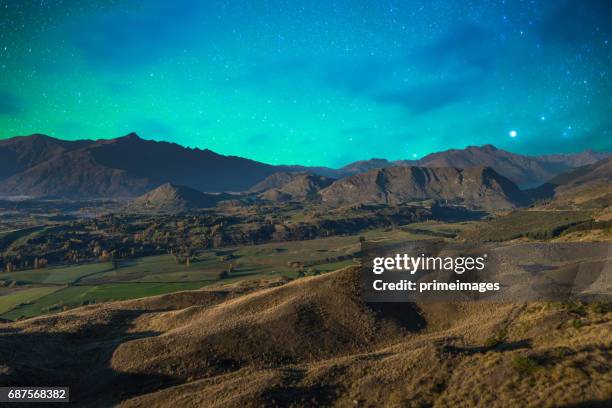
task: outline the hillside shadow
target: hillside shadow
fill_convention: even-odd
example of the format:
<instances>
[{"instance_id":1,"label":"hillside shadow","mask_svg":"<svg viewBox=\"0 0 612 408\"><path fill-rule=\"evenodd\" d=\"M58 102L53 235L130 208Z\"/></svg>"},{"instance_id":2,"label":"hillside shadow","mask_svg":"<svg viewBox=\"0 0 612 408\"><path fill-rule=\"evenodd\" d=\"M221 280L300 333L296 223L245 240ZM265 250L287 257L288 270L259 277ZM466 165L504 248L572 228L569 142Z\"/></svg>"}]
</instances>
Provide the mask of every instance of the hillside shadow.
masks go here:
<instances>
[{"instance_id":1,"label":"hillside shadow","mask_svg":"<svg viewBox=\"0 0 612 408\"><path fill-rule=\"evenodd\" d=\"M489 215L488 212L480 210L473 210L462 207L435 205L431 209L433 218L443 221L450 222L459 222L479 220Z\"/></svg>"},{"instance_id":2,"label":"hillside shadow","mask_svg":"<svg viewBox=\"0 0 612 408\"><path fill-rule=\"evenodd\" d=\"M293 406L310 407L331 406L337 397L337 387L335 386L318 384L309 386L299 385L299 382L306 376L302 370L294 369L286 369L283 376L283 383L271 387L265 390L262 394L262 398L265 402L266 406L285 407Z\"/></svg>"},{"instance_id":3,"label":"hillside shadow","mask_svg":"<svg viewBox=\"0 0 612 408\"><path fill-rule=\"evenodd\" d=\"M530 340L518 340L520 341L508 342L502 342L498 344L489 346L482 346L464 347L449 345L443 346L443 351L449 353L453 355L472 355L481 353L485 353L491 351L496 351L500 352L511 351L521 349L530 349L532 346Z\"/></svg>"},{"instance_id":4,"label":"hillside shadow","mask_svg":"<svg viewBox=\"0 0 612 408\"><path fill-rule=\"evenodd\" d=\"M16 329L0 330L0 366L9 367L0 373L0 383L4 386L41 386L70 387L70 402L79 406L112 406L124 400L179 383L179 379L164 375L120 372L111 368L111 359L116 349L125 342L160 335L153 331L129 333L132 321L141 315L151 311L123 310L117 316L113 316L111 324L93 324L75 332L26 332ZM56 406L66 406L59 402Z\"/></svg>"},{"instance_id":5,"label":"hillside shadow","mask_svg":"<svg viewBox=\"0 0 612 408\"><path fill-rule=\"evenodd\" d=\"M562 408L609 408L612 404L612 398L606 398L608 399L596 400L591 400L573 404L569 404L560 406Z\"/></svg>"},{"instance_id":6,"label":"hillside shadow","mask_svg":"<svg viewBox=\"0 0 612 408\"><path fill-rule=\"evenodd\" d=\"M421 312L420 308L415 303L405 302L371 302L366 304L374 313L377 318L382 319L389 319L393 321L401 327L410 331L418 331L424 329L427 325L427 323Z\"/></svg>"},{"instance_id":7,"label":"hillside shadow","mask_svg":"<svg viewBox=\"0 0 612 408\"><path fill-rule=\"evenodd\" d=\"M330 406L336 398L336 387L328 385L314 385L312 386L281 386L269 389L264 392L262 397L266 402L266 406L272 406L285 407L294 406L311 407Z\"/></svg>"},{"instance_id":8,"label":"hillside shadow","mask_svg":"<svg viewBox=\"0 0 612 408\"><path fill-rule=\"evenodd\" d=\"M19 332L19 330L14 328L7 327L3 327L1 324L6 323L12 323L12 321L3 319L1 321L0 319L0 336L4 334L14 333Z\"/></svg>"}]
</instances>

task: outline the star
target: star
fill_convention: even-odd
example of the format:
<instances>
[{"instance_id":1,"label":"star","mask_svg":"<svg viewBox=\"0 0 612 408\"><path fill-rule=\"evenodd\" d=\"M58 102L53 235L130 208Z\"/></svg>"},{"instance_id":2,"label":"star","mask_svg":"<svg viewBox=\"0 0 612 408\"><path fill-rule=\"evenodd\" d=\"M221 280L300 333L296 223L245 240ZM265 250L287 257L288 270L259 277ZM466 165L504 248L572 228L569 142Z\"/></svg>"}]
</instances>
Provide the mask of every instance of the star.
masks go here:
<instances>
[{"instance_id":1,"label":"star","mask_svg":"<svg viewBox=\"0 0 612 408\"><path fill-rule=\"evenodd\" d=\"M428 5L404 8L390 2L360 2L363 6L341 2L315 10L293 2L281 2L263 12L256 7L246 8L236 15L220 1L208 6L183 1L171 7L161 0L123 2L103 9L96 2L42 1L0 1L0 140L15 134L48 133L63 138L67 122L77 122L81 132L95 138L112 138L128 127L146 137L159 131L159 122L165 123L164 139L267 162L273 153L277 162L297 163L312 159L315 165L334 165L341 160L359 160L372 154L390 159L417 159L431 152L478 144L505 142L520 153L537 154L557 151L557 140L568 142L567 150L609 149L609 135L589 129L611 129L612 121L607 109L612 99L608 72L611 37L604 16L605 6L567 2L560 6L538 7L539 0L489 2L480 0L464 6L450 0L439 0ZM298 134L319 135L326 143L303 143L291 150L277 146L287 136L294 141ZM375 137L346 136L349 129L364 129ZM397 141L410 132L410 146L398 149ZM570 27L573 38L557 27ZM147 13L142 15L140 3L147 3ZM116 26L123 27L119 45ZM518 140L518 129L529 131ZM543 72L542 64L552 67Z\"/></svg>"}]
</instances>

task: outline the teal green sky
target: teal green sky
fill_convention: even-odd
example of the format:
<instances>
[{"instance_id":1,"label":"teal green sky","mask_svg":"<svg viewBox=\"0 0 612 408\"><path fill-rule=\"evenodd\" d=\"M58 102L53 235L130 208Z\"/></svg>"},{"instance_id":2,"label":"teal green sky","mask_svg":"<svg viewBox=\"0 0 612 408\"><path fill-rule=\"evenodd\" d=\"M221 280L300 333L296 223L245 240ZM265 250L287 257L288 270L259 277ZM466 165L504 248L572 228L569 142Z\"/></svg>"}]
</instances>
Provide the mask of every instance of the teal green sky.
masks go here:
<instances>
[{"instance_id":1,"label":"teal green sky","mask_svg":"<svg viewBox=\"0 0 612 408\"><path fill-rule=\"evenodd\" d=\"M337 166L365 158L412 159L440 150L490 143L517 153L534 154L612 149L610 130L612 107L610 28L612 3L604 1L400 1L172 1L0 1L0 139L39 132L64 139L113 138L135 131L143 138L164 140L273 163Z\"/></svg>"}]
</instances>

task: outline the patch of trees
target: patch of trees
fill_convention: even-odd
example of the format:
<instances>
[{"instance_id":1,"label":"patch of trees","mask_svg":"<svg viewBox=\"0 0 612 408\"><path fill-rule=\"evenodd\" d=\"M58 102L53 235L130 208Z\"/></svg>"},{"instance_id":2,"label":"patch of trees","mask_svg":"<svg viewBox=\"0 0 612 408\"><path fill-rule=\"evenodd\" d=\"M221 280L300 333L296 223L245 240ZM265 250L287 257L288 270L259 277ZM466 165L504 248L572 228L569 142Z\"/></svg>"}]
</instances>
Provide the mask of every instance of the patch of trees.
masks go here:
<instances>
[{"instance_id":1,"label":"patch of trees","mask_svg":"<svg viewBox=\"0 0 612 408\"><path fill-rule=\"evenodd\" d=\"M604 221L600 221L590 220L585 222L579 223L573 226L569 227L563 231L564 234L567 233L583 231L599 230L603 230L607 233L610 233L612 229L612 220Z\"/></svg>"},{"instance_id":2,"label":"patch of trees","mask_svg":"<svg viewBox=\"0 0 612 408\"><path fill-rule=\"evenodd\" d=\"M0 271L9 272L13 272L21 270L32 269L40 269L45 268L48 264L48 260L43 257L25 257L18 255L17 256L5 257L4 256L0 257Z\"/></svg>"}]
</instances>

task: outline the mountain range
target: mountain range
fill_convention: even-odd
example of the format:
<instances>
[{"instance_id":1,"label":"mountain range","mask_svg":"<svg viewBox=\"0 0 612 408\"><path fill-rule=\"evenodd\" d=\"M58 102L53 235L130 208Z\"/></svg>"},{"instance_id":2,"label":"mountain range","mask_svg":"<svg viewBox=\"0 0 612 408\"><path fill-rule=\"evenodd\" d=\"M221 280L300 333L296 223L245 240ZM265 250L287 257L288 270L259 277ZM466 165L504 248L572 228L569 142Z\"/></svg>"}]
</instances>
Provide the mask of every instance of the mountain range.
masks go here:
<instances>
[{"instance_id":1,"label":"mountain range","mask_svg":"<svg viewBox=\"0 0 612 408\"><path fill-rule=\"evenodd\" d=\"M479 147L472 146L461 150L454 149L428 155L419 160L390 161L383 159L374 159L355 162L338 169L298 166L275 166L235 156L224 156L208 150L187 148L174 143L145 140L133 133L116 139L66 141L43 135L20 136L0 141L0 196L13 196L85 198L131 198L140 196L166 183L184 186L204 192L247 191L274 173L302 173L292 186L285 186L285 191L265 189L269 198L283 199L300 198L312 198L313 193L330 185L333 179L340 179L387 167L461 168L489 167L497 173L523 188L540 185L569 170L597 162L611 154L589 151L573 154L538 156L526 156L512 153L487 145ZM309 197L299 197L302 193Z\"/></svg>"},{"instance_id":2,"label":"mountain range","mask_svg":"<svg viewBox=\"0 0 612 408\"><path fill-rule=\"evenodd\" d=\"M336 180L307 173L275 173L253 187L249 192L257 194L258 199L275 202L290 201L313 201L326 203L331 205L360 204L398 204L412 201L439 200L475 208L498 209L508 209L517 207L527 202L528 198L514 183L488 167L475 167L464 169L447 167L435 168L412 166L395 166L374 169Z\"/></svg>"},{"instance_id":3,"label":"mountain range","mask_svg":"<svg viewBox=\"0 0 612 408\"><path fill-rule=\"evenodd\" d=\"M506 177L522 188L526 188L538 186L550 180L557 175L575 168L591 164L610 156L610 153L597 152L590 150L573 154L559 154L536 156L529 156L512 153L490 145L470 146L464 149L452 149L428 155L419 160L408 160L390 161L383 159L374 159L356 162L339 169L340 173L345 175L362 173L373 168L382 168L394 166L445 167L462 168L467 168L483 166L489 167Z\"/></svg>"}]
</instances>

